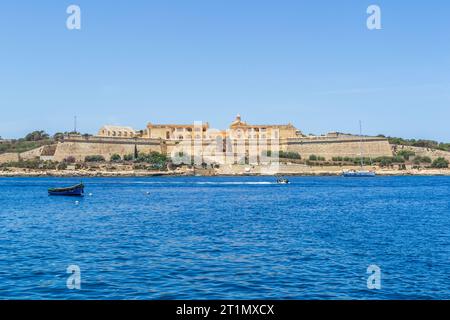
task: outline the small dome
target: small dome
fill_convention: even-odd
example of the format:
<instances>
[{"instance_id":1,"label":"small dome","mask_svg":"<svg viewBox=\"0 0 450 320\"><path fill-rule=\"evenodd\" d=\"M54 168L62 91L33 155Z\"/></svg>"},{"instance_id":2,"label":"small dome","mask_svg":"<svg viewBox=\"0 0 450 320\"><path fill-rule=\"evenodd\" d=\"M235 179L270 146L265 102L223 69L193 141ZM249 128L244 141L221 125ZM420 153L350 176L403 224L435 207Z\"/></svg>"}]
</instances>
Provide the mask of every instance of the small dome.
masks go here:
<instances>
[{"instance_id":1,"label":"small dome","mask_svg":"<svg viewBox=\"0 0 450 320\"><path fill-rule=\"evenodd\" d=\"M245 125L243 126L247 125L246 123L241 120L241 115L239 114L237 114L236 119L232 122L231 126L241 125Z\"/></svg>"}]
</instances>

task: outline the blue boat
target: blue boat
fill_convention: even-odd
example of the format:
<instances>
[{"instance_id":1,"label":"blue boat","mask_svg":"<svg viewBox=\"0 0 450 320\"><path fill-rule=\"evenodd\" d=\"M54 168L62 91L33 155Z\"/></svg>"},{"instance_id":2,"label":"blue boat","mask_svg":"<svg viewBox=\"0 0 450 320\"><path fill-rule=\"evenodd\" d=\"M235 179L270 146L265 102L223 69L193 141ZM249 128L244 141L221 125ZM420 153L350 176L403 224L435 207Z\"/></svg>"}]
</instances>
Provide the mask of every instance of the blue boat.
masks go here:
<instances>
[{"instance_id":1,"label":"blue boat","mask_svg":"<svg viewBox=\"0 0 450 320\"><path fill-rule=\"evenodd\" d=\"M52 196L76 196L80 197L84 196L84 187L83 183L81 183L70 187L62 188L52 188L48 189L48 194Z\"/></svg>"},{"instance_id":2,"label":"blue boat","mask_svg":"<svg viewBox=\"0 0 450 320\"><path fill-rule=\"evenodd\" d=\"M375 177L376 175L376 173L372 171L361 170L355 171L357 170L350 170L348 171L344 171L343 174L344 177Z\"/></svg>"}]
</instances>

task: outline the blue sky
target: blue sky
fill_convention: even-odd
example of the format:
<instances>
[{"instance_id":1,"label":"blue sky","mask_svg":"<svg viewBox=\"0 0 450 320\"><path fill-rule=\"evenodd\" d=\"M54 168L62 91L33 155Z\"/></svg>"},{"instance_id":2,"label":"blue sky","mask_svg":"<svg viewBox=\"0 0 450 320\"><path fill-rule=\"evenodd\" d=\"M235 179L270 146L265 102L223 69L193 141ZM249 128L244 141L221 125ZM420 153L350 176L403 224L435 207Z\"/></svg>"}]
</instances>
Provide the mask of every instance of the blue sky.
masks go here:
<instances>
[{"instance_id":1,"label":"blue sky","mask_svg":"<svg viewBox=\"0 0 450 320\"><path fill-rule=\"evenodd\" d=\"M19 0L0 3L0 136L14 138L36 129L44 129L51 133L73 129L73 116L77 114L80 131L95 133L102 124L120 124L142 129L148 123L191 123L197 120L209 121L214 128L226 128L238 112L249 123L292 123L306 133L325 133L331 131L358 132L358 120L362 120L365 133L450 141L450 2L446 0L414 1L315 0L305 1L246 0L84 1L27 1ZM382 9L382 30L371 31L366 28L366 8L377 3ZM66 8L71 4L80 5L82 12L80 31L66 29Z\"/></svg>"}]
</instances>

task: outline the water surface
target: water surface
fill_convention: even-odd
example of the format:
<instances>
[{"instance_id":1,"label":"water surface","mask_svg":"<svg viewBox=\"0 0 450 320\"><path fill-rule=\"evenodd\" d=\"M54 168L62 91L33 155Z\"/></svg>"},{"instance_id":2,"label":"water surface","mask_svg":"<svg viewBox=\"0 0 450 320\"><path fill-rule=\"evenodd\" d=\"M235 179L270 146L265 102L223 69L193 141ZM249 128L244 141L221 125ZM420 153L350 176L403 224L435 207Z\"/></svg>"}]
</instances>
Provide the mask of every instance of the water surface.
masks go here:
<instances>
[{"instance_id":1,"label":"water surface","mask_svg":"<svg viewBox=\"0 0 450 320\"><path fill-rule=\"evenodd\" d=\"M450 299L450 177L379 177L371 179L331 177L294 177L291 185L277 185L269 177L160 177L156 178L84 178L88 195L77 204L75 198L47 197L46 188L74 184L80 180L65 178L0 178L0 299L410 299ZM367 290L367 266L377 264L382 270L382 290ZM66 268L74 263L81 268L81 290L68 290Z\"/></svg>"}]
</instances>

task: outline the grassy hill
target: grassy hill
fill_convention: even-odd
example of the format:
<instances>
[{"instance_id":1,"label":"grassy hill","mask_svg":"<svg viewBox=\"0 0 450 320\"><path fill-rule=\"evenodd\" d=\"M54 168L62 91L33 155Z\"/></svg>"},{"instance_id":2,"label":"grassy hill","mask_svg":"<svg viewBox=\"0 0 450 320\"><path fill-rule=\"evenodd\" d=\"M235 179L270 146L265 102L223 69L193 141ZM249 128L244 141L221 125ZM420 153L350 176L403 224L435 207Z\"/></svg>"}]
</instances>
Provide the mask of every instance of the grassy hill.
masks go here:
<instances>
[{"instance_id":1,"label":"grassy hill","mask_svg":"<svg viewBox=\"0 0 450 320\"><path fill-rule=\"evenodd\" d=\"M415 147L425 148L450 152L450 143L436 142L438 141L419 139L420 140L412 139L406 139L395 137L387 137L383 135L379 135L379 137L383 137L387 138L390 144L395 145Z\"/></svg>"},{"instance_id":2,"label":"grassy hill","mask_svg":"<svg viewBox=\"0 0 450 320\"><path fill-rule=\"evenodd\" d=\"M0 143L0 154L3 153L20 153L32 150L36 148L40 147L44 145L49 145L54 143L56 142L52 139L48 139L36 141L27 141L23 139L18 139L20 140L13 140L5 142Z\"/></svg>"}]
</instances>

